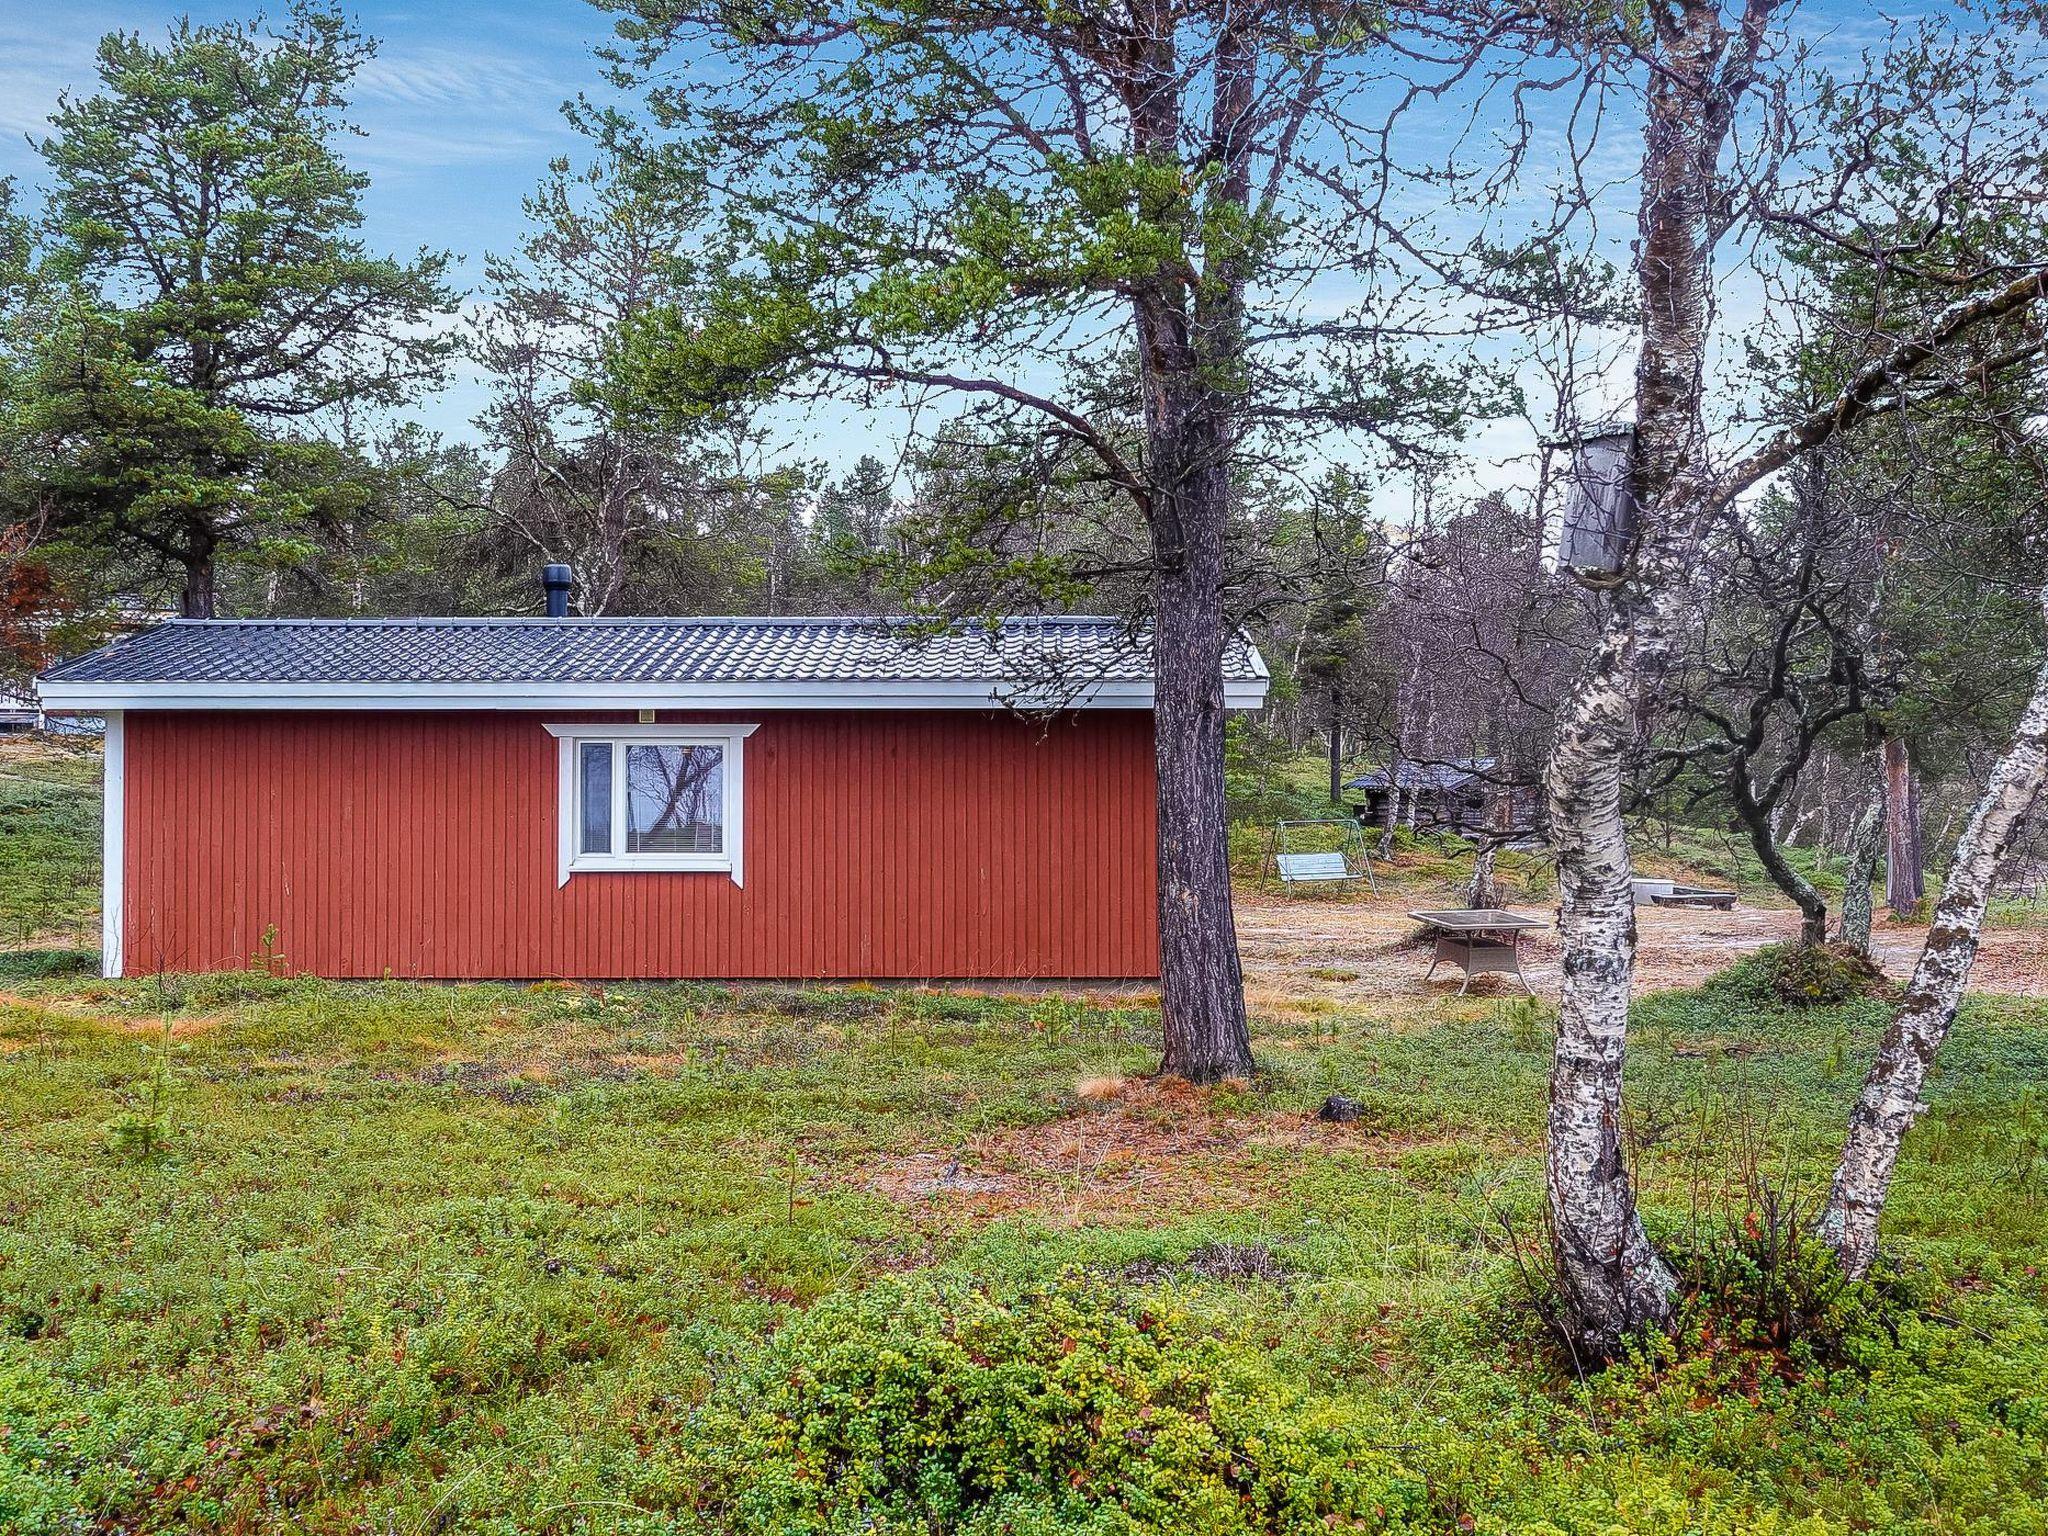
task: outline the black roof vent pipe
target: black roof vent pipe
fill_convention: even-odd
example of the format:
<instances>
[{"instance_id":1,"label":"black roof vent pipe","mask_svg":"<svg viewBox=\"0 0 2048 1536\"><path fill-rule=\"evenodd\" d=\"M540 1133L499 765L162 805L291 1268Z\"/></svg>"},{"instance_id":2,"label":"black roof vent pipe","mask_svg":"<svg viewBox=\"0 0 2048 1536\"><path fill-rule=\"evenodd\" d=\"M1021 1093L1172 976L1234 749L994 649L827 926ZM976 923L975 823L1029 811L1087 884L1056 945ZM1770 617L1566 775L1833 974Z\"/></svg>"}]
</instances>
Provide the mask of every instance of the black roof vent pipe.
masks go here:
<instances>
[{"instance_id":1,"label":"black roof vent pipe","mask_svg":"<svg viewBox=\"0 0 2048 1536\"><path fill-rule=\"evenodd\" d=\"M552 563L543 566L541 577L545 598L545 614L552 619L568 616L570 591L573 583L573 574L569 565Z\"/></svg>"}]
</instances>

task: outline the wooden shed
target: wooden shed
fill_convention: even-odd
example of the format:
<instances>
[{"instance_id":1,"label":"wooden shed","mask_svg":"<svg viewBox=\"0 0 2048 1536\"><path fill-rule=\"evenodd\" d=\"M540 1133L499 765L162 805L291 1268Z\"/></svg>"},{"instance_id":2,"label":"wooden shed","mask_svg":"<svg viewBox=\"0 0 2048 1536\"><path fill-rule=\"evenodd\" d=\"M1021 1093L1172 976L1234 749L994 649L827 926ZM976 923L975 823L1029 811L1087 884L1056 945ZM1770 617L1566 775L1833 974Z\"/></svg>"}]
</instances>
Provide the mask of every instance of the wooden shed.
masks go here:
<instances>
[{"instance_id":1,"label":"wooden shed","mask_svg":"<svg viewBox=\"0 0 2048 1536\"><path fill-rule=\"evenodd\" d=\"M290 970L342 978L1147 978L1158 974L1154 741L1149 650L1120 620L1024 618L914 638L878 620L790 618L170 622L58 667L41 680L45 705L107 718L104 969L111 975L246 966L259 953ZM1256 649L1240 637L1227 658L1226 704L1257 708L1268 683Z\"/></svg>"},{"instance_id":2,"label":"wooden shed","mask_svg":"<svg viewBox=\"0 0 2048 1536\"><path fill-rule=\"evenodd\" d=\"M1402 799L1401 820L1423 831L1497 834L1533 826L1537 815L1537 796L1534 786L1511 781L1493 758L1467 758L1441 762L1402 761L1389 770L1374 770L1346 781L1346 787L1361 793L1351 808L1360 822L1369 826L1383 825L1388 811L1388 800L1398 791Z\"/></svg>"}]
</instances>

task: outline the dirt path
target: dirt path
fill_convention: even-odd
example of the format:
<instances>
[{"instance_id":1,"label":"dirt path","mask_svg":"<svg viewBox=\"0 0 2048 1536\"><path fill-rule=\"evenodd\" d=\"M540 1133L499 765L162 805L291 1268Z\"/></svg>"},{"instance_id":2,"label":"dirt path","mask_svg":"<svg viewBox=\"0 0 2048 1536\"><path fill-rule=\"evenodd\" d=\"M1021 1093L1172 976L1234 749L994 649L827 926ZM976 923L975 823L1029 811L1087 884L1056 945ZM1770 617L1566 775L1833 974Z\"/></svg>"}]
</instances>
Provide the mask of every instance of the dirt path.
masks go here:
<instances>
[{"instance_id":1,"label":"dirt path","mask_svg":"<svg viewBox=\"0 0 2048 1536\"><path fill-rule=\"evenodd\" d=\"M1236 900L1237 927L1253 1006L1306 995L1355 1000L1420 994L1429 954L1406 943L1416 927L1404 914L1424 906L1454 905L1417 892L1358 898L1305 898L1240 891ZM1797 911L1744 905L1729 913L1648 907L1639 910L1638 991L1695 985L1749 951L1797 936ZM1976 992L2048 996L2048 926L1988 929L1970 984ZM1909 974L1925 936L1925 925L1896 925L1880 920L1873 935L1876 954L1887 973L1901 980ZM1555 999L1560 981L1555 933L1545 929L1526 938L1524 971L1539 994ZM1473 982L1474 993L1519 995L1511 982L1488 978ZM1462 978L1445 965L1428 990L1453 993ZM1536 901L1509 903L1517 911L1554 920L1554 910Z\"/></svg>"}]
</instances>

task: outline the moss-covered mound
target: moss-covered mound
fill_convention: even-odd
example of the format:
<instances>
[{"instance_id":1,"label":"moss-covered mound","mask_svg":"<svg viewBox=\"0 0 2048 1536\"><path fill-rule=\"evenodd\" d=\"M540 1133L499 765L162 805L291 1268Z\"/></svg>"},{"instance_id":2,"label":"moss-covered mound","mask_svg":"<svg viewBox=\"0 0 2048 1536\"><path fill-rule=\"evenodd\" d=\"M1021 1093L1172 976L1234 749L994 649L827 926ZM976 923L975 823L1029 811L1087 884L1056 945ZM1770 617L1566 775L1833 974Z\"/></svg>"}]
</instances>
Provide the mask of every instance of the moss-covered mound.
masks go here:
<instances>
[{"instance_id":1,"label":"moss-covered mound","mask_svg":"<svg viewBox=\"0 0 2048 1536\"><path fill-rule=\"evenodd\" d=\"M1864 998L1889 996L1893 988L1871 957L1845 944L1808 945L1785 943L1765 946L1717 975L1708 984L1752 1003L1800 1006L1833 1005Z\"/></svg>"}]
</instances>

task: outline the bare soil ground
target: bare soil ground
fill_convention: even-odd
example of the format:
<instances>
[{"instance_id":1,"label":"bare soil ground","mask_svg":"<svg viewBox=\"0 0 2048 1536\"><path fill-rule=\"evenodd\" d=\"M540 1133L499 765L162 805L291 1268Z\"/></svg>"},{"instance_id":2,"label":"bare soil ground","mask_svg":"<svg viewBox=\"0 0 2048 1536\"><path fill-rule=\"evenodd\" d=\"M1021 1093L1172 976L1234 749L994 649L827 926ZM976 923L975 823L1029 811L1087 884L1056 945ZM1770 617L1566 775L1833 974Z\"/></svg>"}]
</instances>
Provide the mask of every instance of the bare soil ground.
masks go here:
<instances>
[{"instance_id":1,"label":"bare soil ground","mask_svg":"<svg viewBox=\"0 0 2048 1536\"><path fill-rule=\"evenodd\" d=\"M1411 942L1417 930L1406 912L1449 904L1415 892L1339 897L1307 897L1240 889L1235 902L1249 999L1255 1008L1282 1010L1305 998L1324 998L1336 1003L1456 992L1463 975L1447 963L1424 988L1430 951ZM1639 910L1638 991L1693 986L1760 946L1797 937L1796 910L1743 903L1727 912L1648 907ZM1987 928L1970 984L1973 991L2031 996L2048 995L2048 926ZM1926 924L1892 924L1881 917L1873 930L1874 949L1887 974L1902 980L1909 974L1925 939ZM1560 980L1555 932L1546 928L1524 936L1524 973L1539 994L1555 998ZM1471 992L1520 995L1511 978L1482 977L1474 980ZM1554 910L1535 901L1509 902L1514 910L1554 922Z\"/></svg>"}]
</instances>

